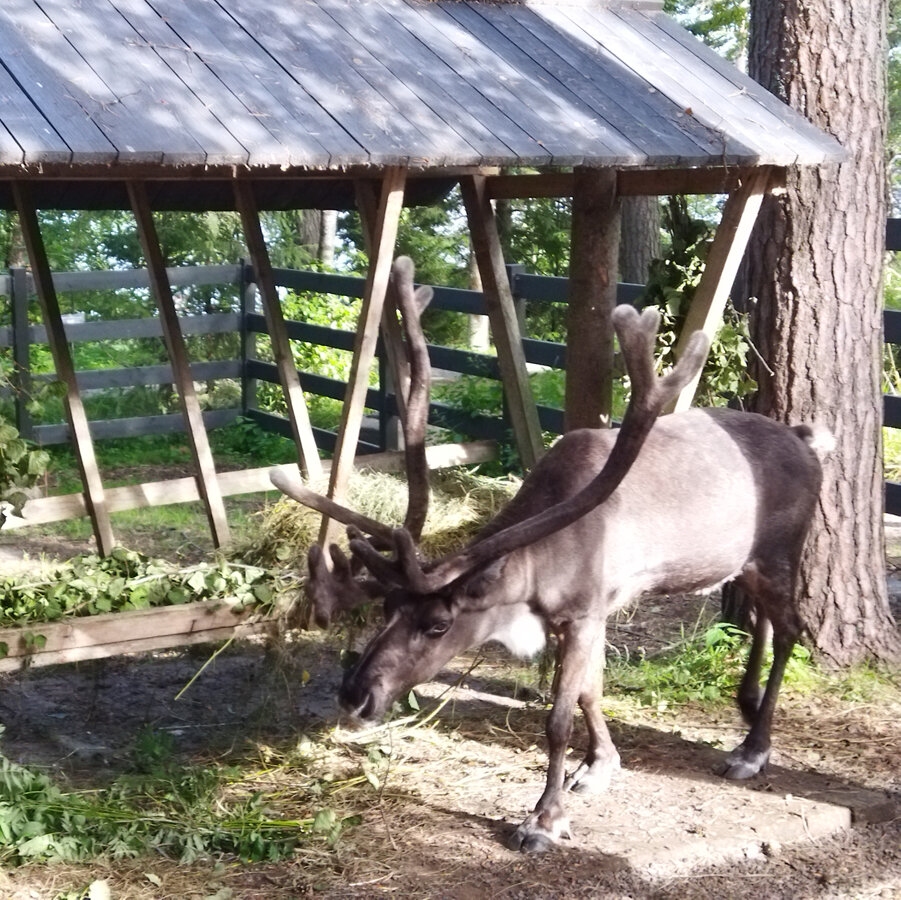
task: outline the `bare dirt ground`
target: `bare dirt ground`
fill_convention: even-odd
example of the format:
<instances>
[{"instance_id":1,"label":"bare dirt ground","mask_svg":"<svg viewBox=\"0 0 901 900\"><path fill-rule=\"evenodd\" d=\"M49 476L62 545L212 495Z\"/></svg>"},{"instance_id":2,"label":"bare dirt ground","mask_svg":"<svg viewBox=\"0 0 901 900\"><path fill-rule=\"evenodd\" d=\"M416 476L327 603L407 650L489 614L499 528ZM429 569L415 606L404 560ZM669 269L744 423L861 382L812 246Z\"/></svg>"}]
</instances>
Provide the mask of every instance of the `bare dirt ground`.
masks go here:
<instances>
[{"instance_id":1,"label":"bare dirt ground","mask_svg":"<svg viewBox=\"0 0 901 900\"><path fill-rule=\"evenodd\" d=\"M94 879L106 879L114 898L204 898L254 900L303 897L582 898L901 897L901 691L874 699L785 693L777 719L774 760L767 773L746 783L725 782L712 774L714 763L741 738L738 715L729 708L643 709L611 699L607 710L624 769L605 796L570 798L573 839L535 859L507 850L503 841L534 804L543 788L545 706L524 671L493 653L468 675L466 659L421 691L424 709L456 681L461 683L436 718L356 736L335 729L333 699L340 675L339 640L301 634L277 649L249 643L231 647L209 666L181 700L173 699L209 656L211 647L23 672L0 679L0 719L6 728L1 749L13 760L47 767L76 786L101 785L126 768L135 737L147 726L173 735L179 755L208 762L258 757L261 789L298 790L298 815L308 815L310 779L323 787L322 805L362 816L362 824L345 831L333 848L320 839L304 844L291 861L256 865L200 863L184 867L160 858L86 866L34 866L0 872L0 898L52 898ZM609 639L616 648L664 645L700 615L698 598L680 598L615 624ZM584 748L584 732L577 721L573 758Z\"/></svg>"}]
</instances>

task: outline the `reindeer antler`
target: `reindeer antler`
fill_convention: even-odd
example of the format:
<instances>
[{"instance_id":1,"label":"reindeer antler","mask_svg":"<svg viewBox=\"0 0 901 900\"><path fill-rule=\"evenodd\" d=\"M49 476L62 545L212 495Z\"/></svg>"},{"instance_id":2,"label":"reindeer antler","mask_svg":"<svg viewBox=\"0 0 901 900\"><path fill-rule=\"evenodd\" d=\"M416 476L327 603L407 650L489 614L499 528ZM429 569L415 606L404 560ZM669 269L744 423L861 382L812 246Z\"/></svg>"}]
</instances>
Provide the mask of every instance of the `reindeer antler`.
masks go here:
<instances>
[{"instance_id":1,"label":"reindeer antler","mask_svg":"<svg viewBox=\"0 0 901 900\"><path fill-rule=\"evenodd\" d=\"M414 287L414 263L407 257L399 257L394 263L391 280L395 302L401 313L410 372L410 382L404 398L406 413L403 418L404 446L408 485L408 501L403 530L411 542L420 538L428 511L429 487L425 440L430 394L431 371L427 345L419 319L433 297L432 287ZM355 578L351 564L335 544L329 547L331 569L321 547L314 545L308 552L309 577L307 587L316 623L325 627L338 611L355 607L385 591L379 580ZM271 482L287 496L348 526L348 534L353 542L365 542L381 560L378 550L389 550L397 546L394 529L348 508L306 487L282 468L270 471Z\"/></svg>"},{"instance_id":2,"label":"reindeer antler","mask_svg":"<svg viewBox=\"0 0 901 900\"><path fill-rule=\"evenodd\" d=\"M660 379L655 373L653 349L660 318L656 310L646 309L641 315L631 306L620 306L614 311L613 320L632 385L632 395L614 446L600 473L579 493L533 516L474 543L458 553L422 567L409 537L401 529L394 532L396 560L385 559L369 541L351 540L351 551L378 579L404 585L414 592L424 594L434 592L472 573L486 564L568 526L607 500L619 485L634 462L657 417L667 404L695 375L706 359L709 341L700 331L693 334L683 355L671 373Z\"/></svg>"}]
</instances>

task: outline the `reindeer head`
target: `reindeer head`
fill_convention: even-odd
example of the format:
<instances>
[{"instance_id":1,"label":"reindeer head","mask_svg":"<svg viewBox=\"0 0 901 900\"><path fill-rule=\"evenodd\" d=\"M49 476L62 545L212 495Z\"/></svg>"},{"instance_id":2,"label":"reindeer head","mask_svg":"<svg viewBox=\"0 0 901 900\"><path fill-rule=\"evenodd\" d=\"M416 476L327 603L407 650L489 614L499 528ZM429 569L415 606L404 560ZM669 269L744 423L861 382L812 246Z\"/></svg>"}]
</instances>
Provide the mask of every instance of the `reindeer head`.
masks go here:
<instances>
[{"instance_id":1,"label":"reindeer head","mask_svg":"<svg viewBox=\"0 0 901 900\"><path fill-rule=\"evenodd\" d=\"M413 263L401 257L395 264L392 283L403 318L410 372L404 425L410 495L405 527L393 530L288 480L280 471L272 474L273 483L291 497L349 526L351 560L334 544L330 548L331 567L319 546L311 548L308 588L318 624L327 625L337 612L378 597L384 598L385 623L344 679L339 698L347 714L361 721L380 718L395 699L420 682L429 679L459 652L486 641L513 614L531 615L515 593L516 571L523 554L606 502L626 475L659 413L700 368L707 353L707 339L696 333L674 371L661 379L655 375L653 346L660 317L655 311L618 307L613 319L632 387L631 398L615 443L603 467L581 491L561 501L526 514L500 528L490 525L463 550L438 560L421 561L416 545L426 512L428 489L424 439L428 402L428 354L419 323L424 295L413 288ZM539 462L526 481L543 478L544 467Z\"/></svg>"}]
</instances>

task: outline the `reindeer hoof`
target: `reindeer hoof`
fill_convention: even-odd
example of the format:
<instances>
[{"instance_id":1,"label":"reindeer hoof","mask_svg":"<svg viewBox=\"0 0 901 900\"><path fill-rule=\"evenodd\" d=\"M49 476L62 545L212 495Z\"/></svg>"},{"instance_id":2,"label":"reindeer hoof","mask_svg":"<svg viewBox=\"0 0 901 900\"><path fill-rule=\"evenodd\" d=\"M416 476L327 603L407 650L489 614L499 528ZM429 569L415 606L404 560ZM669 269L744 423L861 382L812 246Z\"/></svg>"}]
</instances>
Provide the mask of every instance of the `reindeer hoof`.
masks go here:
<instances>
[{"instance_id":1,"label":"reindeer hoof","mask_svg":"<svg viewBox=\"0 0 901 900\"><path fill-rule=\"evenodd\" d=\"M535 854L545 852L553 847L555 842L548 834L535 832L525 832L521 826L513 834L508 841L507 845L509 849L516 851Z\"/></svg>"},{"instance_id":2,"label":"reindeer hoof","mask_svg":"<svg viewBox=\"0 0 901 900\"><path fill-rule=\"evenodd\" d=\"M620 756L616 753L613 758L588 764L583 762L565 781L564 790L591 795L601 793L607 790L614 775L620 768Z\"/></svg>"},{"instance_id":3,"label":"reindeer hoof","mask_svg":"<svg viewBox=\"0 0 901 900\"><path fill-rule=\"evenodd\" d=\"M769 749L761 751L752 751L740 745L737 749L727 756L725 760L716 767L716 773L730 780L745 780L756 775L765 769L770 753Z\"/></svg>"},{"instance_id":4,"label":"reindeer hoof","mask_svg":"<svg viewBox=\"0 0 901 900\"><path fill-rule=\"evenodd\" d=\"M527 853L541 853L553 848L561 837L570 838L569 820L565 818L556 819L550 829L540 825L533 814L524 821L514 832L507 841L507 847L512 850Z\"/></svg>"}]
</instances>

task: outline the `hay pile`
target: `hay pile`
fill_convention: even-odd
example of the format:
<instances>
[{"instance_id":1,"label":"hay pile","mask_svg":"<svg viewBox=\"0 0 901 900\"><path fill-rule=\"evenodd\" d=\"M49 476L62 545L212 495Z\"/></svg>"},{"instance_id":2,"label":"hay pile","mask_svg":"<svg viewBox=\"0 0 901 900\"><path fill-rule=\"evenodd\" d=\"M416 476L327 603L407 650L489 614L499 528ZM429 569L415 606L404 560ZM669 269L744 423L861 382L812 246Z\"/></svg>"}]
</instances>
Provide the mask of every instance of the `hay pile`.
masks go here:
<instances>
[{"instance_id":1,"label":"hay pile","mask_svg":"<svg viewBox=\"0 0 901 900\"><path fill-rule=\"evenodd\" d=\"M499 479L476 475L464 470L448 470L433 474L430 507L421 545L424 557L437 557L453 551L467 543L489 520L495 516L518 490L520 482L512 477ZM283 499L258 513L259 526L253 539L236 551L243 561L262 566L288 566L301 570L306 570L306 557L309 546L317 540L321 518L320 514L288 499ZM346 505L367 516L390 525L402 525L406 510L407 492L405 479L396 475L382 472L358 471L351 477ZM338 543L347 543L342 533Z\"/></svg>"}]
</instances>

